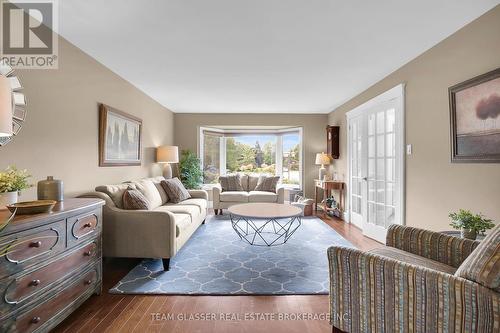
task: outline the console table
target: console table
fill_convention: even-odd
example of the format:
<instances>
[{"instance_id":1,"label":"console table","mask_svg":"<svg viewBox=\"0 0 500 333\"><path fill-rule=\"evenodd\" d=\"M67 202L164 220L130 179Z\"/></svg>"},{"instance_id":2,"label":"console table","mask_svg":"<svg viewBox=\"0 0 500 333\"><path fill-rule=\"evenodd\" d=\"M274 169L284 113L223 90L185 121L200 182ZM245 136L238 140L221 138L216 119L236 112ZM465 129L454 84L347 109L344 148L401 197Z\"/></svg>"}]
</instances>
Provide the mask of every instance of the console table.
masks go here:
<instances>
[{"instance_id":1,"label":"console table","mask_svg":"<svg viewBox=\"0 0 500 333\"><path fill-rule=\"evenodd\" d=\"M51 213L17 216L0 235L0 243L7 253L0 258L0 332L47 332L58 324L93 294L99 294L102 288L101 277L102 264L101 249L102 210L105 201L98 199L85 199L70 199L57 203ZM5 221L10 212L0 210L0 221Z\"/></svg>"},{"instance_id":2,"label":"console table","mask_svg":"<svg viewBox=\"0 0 500 333\"><path fill-rule=\"evenodd\" d=\"M341 218L344 211L344 203L345 199L344 195L345 191L345 183L340 181L324 181L316 179L315 182L315 210L317 213L319 205L324 211L324 212L336 210L333 208L326 207L326 203L322 203L322 201L331 196L331 191L335 190L339 191L339 204L338 208ZM324 195L320 198L320 202L318 204L318 197L319 197L318 193L321 189Z\"/></svg>"}]
</instances>

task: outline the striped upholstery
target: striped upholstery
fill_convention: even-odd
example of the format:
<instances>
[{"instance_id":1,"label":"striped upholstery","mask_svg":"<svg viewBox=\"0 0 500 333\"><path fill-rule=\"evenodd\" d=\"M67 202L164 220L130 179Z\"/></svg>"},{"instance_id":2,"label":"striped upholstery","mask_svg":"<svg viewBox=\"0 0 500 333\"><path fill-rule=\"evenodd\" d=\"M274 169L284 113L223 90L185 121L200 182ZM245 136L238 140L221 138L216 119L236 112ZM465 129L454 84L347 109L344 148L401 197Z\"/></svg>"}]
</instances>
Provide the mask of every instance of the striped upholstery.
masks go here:
<instances>
[{"instance_id":1,"label":"striped upholstery","mask_svg":"<svg viewBox=\"0 0 500 333\"><path fill-rule=\"evenodd\" d=\"M330 321L333 326L345 332L494 332L500 332L500 293L469 280L447 273L390 257L390 250L381 254L364 252L354 249L334 246L328 249L328 254L330 273ZM453 239L438 233L420 231L414 228L392 227L387 241L395 248L408 248L413 255L400 257L409 261L415 255L421 254L426 258L454 267L464 260L471 251L477 246L476 242ZM407 244L400 239L397 237L405 237ZM429 239L440 244L429 243Z\"/></svg>"},{"instance_id":2,"label":"striped upholstery","mask_svg":"<svg viewBox=\"0 0 500 333\"><path fill-rule=\"evenodd\" d=\"M440 233L416 228L397 225L391 225L387 232L386 245L449 265L458 268L474 249L479 245L478 241L469 240L447 235Z\"/></svg>"},{"instance_id":3,"label":"striped upholstery","mask_svg":"<svg viewBox=\"0 0 500 333\"><path fill-rule=\"evenodd\" d=\"M219 179L222 188L222 192L233 191L242 191L244 190L242 186L241 178L240 174L234 174L232 175L220 176Z\"/></svg>"},{"instance_id":4,"label":"striped upholstery","mask_svg":"<svg viewBox=\"0 0 500 333\"><path fill-rule=\"evenodd\" d=\"M495 227L468 258L462 264L457 271L455 275L467 279L474 281L488 288L490 288L500 292L500 224Z\"/></svg>"}]
</instances>

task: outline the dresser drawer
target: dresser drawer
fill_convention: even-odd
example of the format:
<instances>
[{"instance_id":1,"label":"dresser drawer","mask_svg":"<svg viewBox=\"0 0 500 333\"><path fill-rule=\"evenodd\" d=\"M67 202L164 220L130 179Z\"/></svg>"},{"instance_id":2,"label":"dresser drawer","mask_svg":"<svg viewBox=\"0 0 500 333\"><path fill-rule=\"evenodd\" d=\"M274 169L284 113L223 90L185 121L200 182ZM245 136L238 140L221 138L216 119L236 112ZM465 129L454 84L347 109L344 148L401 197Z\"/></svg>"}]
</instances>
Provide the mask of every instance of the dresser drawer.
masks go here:
<instances>
[{"instance_id":1,"label":"dresser drawer","mask_svg":"<svg viewBox=\"0 0 500 333\"><path fill-rule=\"evenodd\" d=\"M61 220L41 227L36 228L10 236L7 236L2 239L2 249L6 249L7 254L0 257L0 279L4 277L12 275L25 269L34 264L40 263L65 250L66 239L65 220Z\"/></svg>"},{"instance_id":2,"label":"dresser drawer","mask_svg":"<svg viewBox=\"0 0 500 333\"><path fill-rule=\"evenodd\" d=\"M46 323L65 309L71 307L73 302L75 302L81 296L95 290L97 285L100 283L100 271L98 266L96 265L92 270L78 277L75 282L68 284L65 289L59 292L54 296L45 301L29 311L21 315L16 319L15 326L15 330L18 332L32 332L40 329L46 332L47 328L41 329Z\"/></svg>"},{"instance_id":3,"label":"dresser drawer","mask_svg":"<svg viewBox=\"0 0 500 333\"><path fill-rule=\"evenodd\" d=\"M101 224L102 218L101 211L100 209L89 212L73 217L67 219L67 247L73 246L73 245L95 236L100 232L101 228Z\"/></svg>"},{"instance_id":4,"label":"dresser drawer","mask_svg":"<svg viewBox=\"0 0 500 333\"><path fill-rule=\"evenodd\" d=\"M34 271L24 274L4 283L0 283L0 288L2 288L3 301L8 304L0 304L0 310L12 310L23 303L33 300L33 297L54 283L66 277L78 268L97 260L100 256L100 245L98 240L94 240L87 244L72 251L63 257L56 260ZM1 287L6 286L6 288Z\"/></svg>"}]
</instances>

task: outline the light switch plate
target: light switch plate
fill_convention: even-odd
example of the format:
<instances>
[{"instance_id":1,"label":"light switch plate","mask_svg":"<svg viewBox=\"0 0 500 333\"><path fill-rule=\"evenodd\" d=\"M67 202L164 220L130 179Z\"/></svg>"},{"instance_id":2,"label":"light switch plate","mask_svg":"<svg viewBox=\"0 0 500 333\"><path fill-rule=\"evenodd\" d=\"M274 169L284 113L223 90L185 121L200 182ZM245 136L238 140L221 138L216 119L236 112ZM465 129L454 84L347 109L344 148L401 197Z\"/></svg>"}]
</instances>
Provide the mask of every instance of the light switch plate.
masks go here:
<instances>
[{"instance_id":1,"label":"light switch plate","mask_svg":"<svg viewBox=\"0 0 500 333\"><path fill-rule=\"evenodd\" d=\"M407 144L406 147L406 153L407 155L411 155L412 153L412 146L411 144Z\"/></svg>"}]
</instances>

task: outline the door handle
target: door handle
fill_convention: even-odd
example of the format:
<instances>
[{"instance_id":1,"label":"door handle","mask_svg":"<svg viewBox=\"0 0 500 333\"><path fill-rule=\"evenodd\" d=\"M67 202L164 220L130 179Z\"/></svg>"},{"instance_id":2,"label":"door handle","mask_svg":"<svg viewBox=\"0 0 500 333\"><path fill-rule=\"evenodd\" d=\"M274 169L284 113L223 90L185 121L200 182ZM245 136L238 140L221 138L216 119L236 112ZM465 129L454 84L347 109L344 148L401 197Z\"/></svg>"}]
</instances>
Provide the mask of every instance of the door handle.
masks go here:
<instances>
[{"instance_id":1,"label":"door handle","mask_svg":"<svg viewBox=\"0 0 500 333\"><path fill-rule=\"evenodd\" d=\"M368 180L367 177L363 177L362 179L363 181L367 181Z\"/></svg>"}]
</instances>

